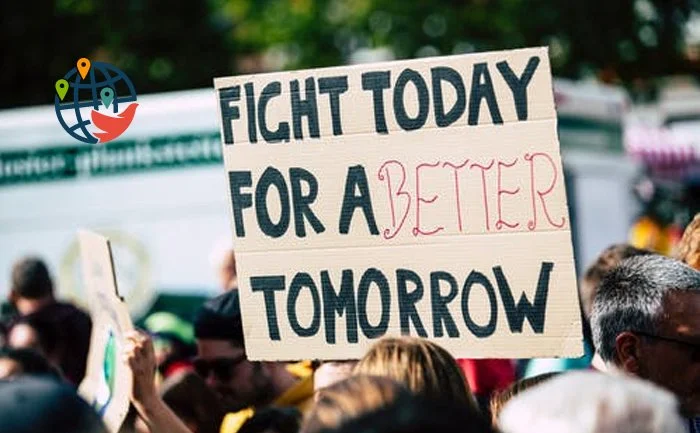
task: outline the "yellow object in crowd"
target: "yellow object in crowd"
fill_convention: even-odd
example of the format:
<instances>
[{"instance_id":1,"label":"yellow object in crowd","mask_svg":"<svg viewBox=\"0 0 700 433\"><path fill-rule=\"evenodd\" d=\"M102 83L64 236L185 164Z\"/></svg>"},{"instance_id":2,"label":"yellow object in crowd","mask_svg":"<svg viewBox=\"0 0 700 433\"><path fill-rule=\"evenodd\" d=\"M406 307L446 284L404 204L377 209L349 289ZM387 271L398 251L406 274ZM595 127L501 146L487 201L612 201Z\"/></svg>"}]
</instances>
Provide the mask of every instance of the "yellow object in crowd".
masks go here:
<instances>
[{"instance_id":1,"label":"yellow object in crowd","mask_svg":"<svg viewBox=\"0 0 700 433\"><path fill-rule=\"evenodd\" d=\"M646 249L664 255L669 256L673 254L676 247L681 240L682 230L678 225L673 224L663 227L648 216L643 216L632 227L630 231L630 244L637 248Z\"/></svg>"},{"instance_id":2,"label":"yellow object in crowd","mask_svg":"<svg viewBox=\"0 0 700 433\"><path fill-rule=\"evenodd\" d=\"M294 364L290 364L287 368L291 373L300 378L298 382L275 400L272 406L283 407L294 407L300 410L303 414L312 405L314 389L313 370L309 361L304 361ZM251 407L225 416L220 429L220 433L237 433L246 422L255 415L255 410Z\"/></svg>"},{"instance_id":3,"label":"yellow object in crowd","mask_svg":"<svg viewBox=\"0 0 700 433\"><path fill-rule=\"evenodd\" d=\"M647 216L643 216L632 227L630 231L630 243L635 247L652 251L662 254L666 254L670 253L670 249L669 240L663 227Z\"/></svg>"},{"instance_id":4,"label":"yellow object in crowd","mask_svg":"<svg viewBox=\"0 0 700 433\"><path fill-rule=\"evenodd\" d=\"M635 247L658 252L663 246L662 238L663 236L662 230L660 226L650 218L645 216L639 219L632 227L630 231L630 243Z\"/></svg>"}]
</instances>

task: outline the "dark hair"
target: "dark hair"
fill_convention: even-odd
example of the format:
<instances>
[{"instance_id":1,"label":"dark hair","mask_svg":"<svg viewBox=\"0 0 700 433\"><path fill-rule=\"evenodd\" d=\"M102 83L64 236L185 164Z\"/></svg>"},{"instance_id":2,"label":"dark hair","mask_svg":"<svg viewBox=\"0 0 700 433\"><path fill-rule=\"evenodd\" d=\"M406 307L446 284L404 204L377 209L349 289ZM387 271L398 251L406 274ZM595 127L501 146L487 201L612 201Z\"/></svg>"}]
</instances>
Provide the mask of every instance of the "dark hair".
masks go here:
<instances>
[{"instance_id":1,"label":"dark hair","mask_svg":"<svg viewBox=\"0 0 700 433\"><path fill-rule=\"evenodd\" d=\"M4 347L6 345L8 334L8 330L9 332L7 325L1 321L0 322L0 347Z\"/></svg>"},{"instance_id":2,"label":"dark hair","mask_svg":"<svg viewBox=\"0 0 700 433\"><path fill-rule=\"evenodd\" d=\"M238 431L238 433L260 433L272 431L278 433L298 433L301 421L301 413L298 409L291 407L283 408L269 407L256 412L254 416L246 421Z\"/></svg>"},{"instance_id":3,"label":"dark hair","mask_svg":"<svg viewBox=\"0 0 700 433\"><path fill-rule=\"evenodd\" d=\"M436 400L417 395L411 395L399 398L392 403L377 410L363 415L344 423L338 428L323 430L322 433L423 433L428 432L451 433L493 433L494 431L489 422L478 412L471 410L465 410L464 405L455 405L445 400Z\"/></svg>"},{"instance_id":4,"label":"dark hair","mask_svg":"<svg viewBox=\"0 0 700 433\"><path fill-rule=\"evenodd\" d=\"M681 262L670 258L654 254L648 256L634 257L624 261L604 277L598 289L591 317L591 324L595 346L602 359L607 362L613 360L615 352L615 342L618 335L626 331L635 331L656 334L658 322L663 315L664 297L671 291L700 291L700 273Z\"/></svg>"},{"instance_id":5,"label":"dark hair","mask_svg":"<svg viewBox=\"0 0 700 433\"><path fill-rule=\"evenodd\" d=\"M17 319L13 325L13 327L20 325L26 325L32 328L36 333L40 350L48 357L55 355L61 342L59 337L60 331L48 318L37 314L33 314L26 316L22 316Z\"/></svg>"},{"instance_id":6,"label":"dark hair","mask_svg":"<svg viewBox=\"0 0 700 433\"><path fill-rule=\"evenodd\" d=\"M98 414L83 400L79 397L71 386L50 379L24 376L15 380L5 381L0 381L0 417L3 433L41 433L45 432L60 433L108 433Z\"/></svg>"},{"instance_id":7,"label":"dark hair","mask_svg":"<svg viewBox=\"0 0 700 433\"><path fill-rule=\"evenodd\" d=\"M47 267L43 261L36 257L27 257L16 262L12 269L11 278L11 291L18 296L29 299L39 299L53 294L53 284Z\"/></svg>"},{"instance_id":8,"label":"dark hair","mask_svg":"<svg viewBox=\"0 0 700 433\"><path fill-rule=\"evenodd\" d=\"M200 339L227 340L244 347L243 331L239 299L238 290L232 290L205 302L197 313L194 322L195 338Z\"/></svg>"},{"instance_id":9,"label":"dark hair","mask_svg":"<svg viewBox=\"0 0 700 433\"><path fill-rule=\"evenodd\" d=\"M35 375L52 377L58 379L61 377L59 371L46 360L42 355L31 349L18 349L7 347L3 348L0 348L0 359L9 359L16 362L22 366L22 375Z\"/></svg>"},{"instance_id":10,"label":"dark hair","mask_svg":"<svg viewBox=\"0 0 700 433\"><path fill-rule=\"evenodd\" d=\"M66 379L75 385L79 385L84 377L89 349L90 336L92 327L89 315L69 304L54 303L33 313L19 318L14 326L23 324L33 329L37 336L39 349L48 358L59 366Z\"/></svg>"}]
</instances>

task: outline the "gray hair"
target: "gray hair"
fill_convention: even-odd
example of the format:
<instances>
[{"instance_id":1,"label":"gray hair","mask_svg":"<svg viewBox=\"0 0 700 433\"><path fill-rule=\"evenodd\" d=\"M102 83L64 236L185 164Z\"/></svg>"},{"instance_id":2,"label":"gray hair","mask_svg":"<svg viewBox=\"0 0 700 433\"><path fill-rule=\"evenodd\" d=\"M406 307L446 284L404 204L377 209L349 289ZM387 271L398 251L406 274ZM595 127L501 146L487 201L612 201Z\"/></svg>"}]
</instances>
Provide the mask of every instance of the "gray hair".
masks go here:
<instances>
[{"instance_id":1,"label":"gray hair","mask_svg":"<svg viewBox=\"0 0 700 433\"><path fill-rule=\"evenodd\" d=\"M616 338L621 332L634 331L656 334L658 321L662 315L664 297L671 291L700 291L700 273L677 260L654 254L654 255L632 257L621 262L619 266L607 273L602 280L595 297L591 319L591 327L595 346L602 359L607 362L614 359Z\"/></svg>"},{"instance_id":2,"label":"gray hair","mask_svg":"<svg viewBox=\"0 0 700 433\"><path fill-rule=\"evenodd\" d=\"M672 394L650 383L632 377L607 375L595 372L574 372L561 375L523 393L511 400L502 411L499 420L499 427L505 433L555 432L562 433L685 433L685 427L678 411L678 402Z\"/></svg>"}]
</instances>

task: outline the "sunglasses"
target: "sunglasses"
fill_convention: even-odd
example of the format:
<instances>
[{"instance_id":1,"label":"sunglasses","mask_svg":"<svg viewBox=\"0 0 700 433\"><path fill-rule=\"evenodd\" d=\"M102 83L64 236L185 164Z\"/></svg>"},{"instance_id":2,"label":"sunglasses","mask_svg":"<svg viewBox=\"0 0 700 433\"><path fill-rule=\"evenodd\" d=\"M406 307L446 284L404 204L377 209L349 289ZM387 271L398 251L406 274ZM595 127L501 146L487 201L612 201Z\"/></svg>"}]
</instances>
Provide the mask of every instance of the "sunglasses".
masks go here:
<instances>
[{"instance_id":1,"label":"sunglasses","mask_svg":"<svg viewBox=\"0 0 700 433\"><path fill-rule=\"evenodd\" d=\"M245 353L237 357L223 357L207 359L199 358L195 358L193 361L193 365L196 373L204 379L208 378L211 372L221 381L229 381L232 377L232 372L235 367L247 359L246 358Z\"/></svg>"},{"instance_id":2,"label":"sunglasses","mask_svg":"<svg viewBox=\"0 0 700 433\"><path fill-rule=\"evenodd\" d=\"M692 362L700 362L700 344L692 342L686 341L680 339L669 337L646 333L645 332L633 331L633 332L646 338L658 340L673 343L682 347L688 350L691 356Z\"/></svg>"}]
</instances>

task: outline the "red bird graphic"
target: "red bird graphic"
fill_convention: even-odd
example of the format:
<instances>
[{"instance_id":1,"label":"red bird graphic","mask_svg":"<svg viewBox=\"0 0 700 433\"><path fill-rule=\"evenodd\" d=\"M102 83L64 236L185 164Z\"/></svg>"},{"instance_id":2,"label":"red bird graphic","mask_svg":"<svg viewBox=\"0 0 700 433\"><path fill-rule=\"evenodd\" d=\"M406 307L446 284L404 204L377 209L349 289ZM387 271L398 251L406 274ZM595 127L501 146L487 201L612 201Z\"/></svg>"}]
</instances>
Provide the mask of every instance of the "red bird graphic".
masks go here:
<instances>
[{"instance_id":1,"label":"red bird graphic","mask_svg":"<svg viewBox=\"0 0 700 433\"><path fill-rule=\"evenodd\" d=\"M91 115L92 123L98 128L105 132L97 132L93 133L98 139L101 144L112 140L120 136L129 126L133 120L138 103L132 103L121 113L114 117L106 115L94 110L91 111Z\"/></svg>"}]
</instances>

